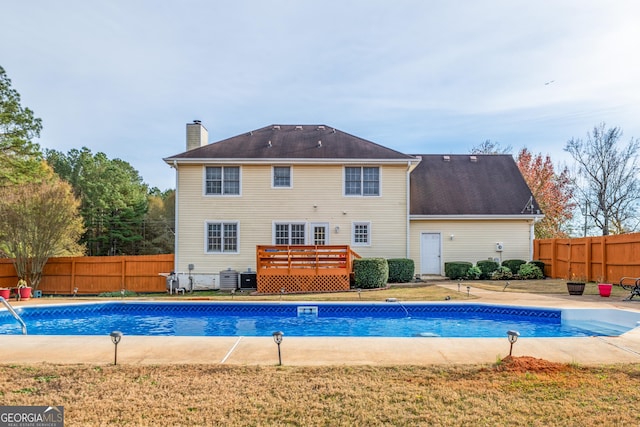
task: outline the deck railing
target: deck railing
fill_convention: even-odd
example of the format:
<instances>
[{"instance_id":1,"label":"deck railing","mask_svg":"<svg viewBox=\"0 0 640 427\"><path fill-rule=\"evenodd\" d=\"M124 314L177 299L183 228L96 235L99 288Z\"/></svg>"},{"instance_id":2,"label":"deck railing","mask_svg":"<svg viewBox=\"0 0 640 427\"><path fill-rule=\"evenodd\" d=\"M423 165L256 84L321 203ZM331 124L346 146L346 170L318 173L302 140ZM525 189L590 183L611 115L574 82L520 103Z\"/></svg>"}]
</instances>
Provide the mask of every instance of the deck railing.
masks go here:
<instances>
[{"instance_id":1,"label":"deck railing","mask_svg":"<svg viewBox=\"0 0 640 427\"><path fill-rule=\"evenodd\" d=\"M262 293L297 292L322 292L344 290L348 290L350 283L349 279L352 269L352 259L359 256L346 245L259 245L256 250L257 270L257 290Z\"/></svg>"}]
</instances>

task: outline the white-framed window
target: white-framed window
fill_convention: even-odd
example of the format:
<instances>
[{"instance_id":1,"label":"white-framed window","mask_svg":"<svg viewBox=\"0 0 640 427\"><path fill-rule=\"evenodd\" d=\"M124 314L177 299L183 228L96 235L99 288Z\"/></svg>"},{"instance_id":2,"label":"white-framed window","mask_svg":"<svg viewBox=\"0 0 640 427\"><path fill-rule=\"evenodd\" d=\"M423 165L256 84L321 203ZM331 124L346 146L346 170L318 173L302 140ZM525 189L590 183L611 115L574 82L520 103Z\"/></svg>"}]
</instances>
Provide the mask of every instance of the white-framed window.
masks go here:
<instances>
[{"instance_id":1,"label":"white-framed window","mask_svg":"<svg viewBox=\"0 0 640 427\"><path fill-rule=\"evenodd\" d=\"M359 167L349 166L344 168L344 194L347 196L380 196L380 171L379 167Z\"/></svg>"},{"instance_id":2,"label":"white-framed window","mask_svg":"<svg viewBox=\"0 0 640 427\"><path fill-rule=\"evenodd\" d=\"M306 244L306 222L300 222L286 223L282 222L280 223L274 223L273 236L274 245L302 245Z\"/></svg>"},{"instance_id":3,"label":"white-framed window","mask_svg":"<svg viewBox=\"0 0 640 427\"><path fill-rule=\"evenodd\" d=\"M239 226L238 222L232 221L207 221L205 229L206 236L205 239L205 251L208 253L238 253L239 241Z\"/></svg>"},{"instance_id":4,"label":"white-framed window","mask_svg":"<svg viewBox=\"0 0 640 427\"><path fill-rule=\"evenodd\" d=\"M292 170L291 166L273 166L272 171L272 188L292 188Z\"/></svg>"},{"instance_id":5,"label":"white-framed window","mask_svg":"<svg viewBox=\"0 0 640 427\"><path fill-rule=\"evenodd\" d=\"M207 166L205 169L205 195L240 195L240 166Z\"/></svg>"},{"instance_id":6,"label":"white-framed window","mask_svg":"<svg viewBox=\"0 0 640 427\"><path fill-rule=\"evenodd\" d=\"M352 225L352 245L357 246L371 246L371 222L354 222Z\"/></svg>"}]
</instances>

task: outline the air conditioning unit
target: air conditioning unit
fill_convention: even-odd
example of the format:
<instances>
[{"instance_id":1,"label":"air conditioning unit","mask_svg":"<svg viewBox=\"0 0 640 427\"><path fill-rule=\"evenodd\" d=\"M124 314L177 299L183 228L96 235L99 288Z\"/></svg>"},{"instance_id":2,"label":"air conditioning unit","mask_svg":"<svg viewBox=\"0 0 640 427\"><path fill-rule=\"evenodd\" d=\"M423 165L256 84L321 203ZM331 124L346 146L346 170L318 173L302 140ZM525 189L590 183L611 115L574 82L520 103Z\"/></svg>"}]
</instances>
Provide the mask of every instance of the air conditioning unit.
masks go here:
<instances>
[{"instance_id":1,"label":"air conditioning unit","mask_svg":"<svg viewBox=\"0 0 640 427\"><path fill-rule=\"evenodd\" d=\"M501 242L497 242L496 245L496 251L498 252L502 252L503 250L503 243Z\"/></svg>"}]
</instances>

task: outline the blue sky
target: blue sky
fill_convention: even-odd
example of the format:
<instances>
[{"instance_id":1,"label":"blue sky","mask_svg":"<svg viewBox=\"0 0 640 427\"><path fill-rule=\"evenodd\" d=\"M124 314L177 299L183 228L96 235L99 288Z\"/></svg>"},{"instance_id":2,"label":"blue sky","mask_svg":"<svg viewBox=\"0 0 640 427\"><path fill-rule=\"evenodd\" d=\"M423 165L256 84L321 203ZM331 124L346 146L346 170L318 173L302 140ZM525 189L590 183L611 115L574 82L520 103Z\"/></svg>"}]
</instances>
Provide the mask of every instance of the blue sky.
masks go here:
<instances>
[{"instance_id":1,"label":"blue sky","mask_svg":"<svg viewBox=\"0 0 640 427\"><path fill-rule=\"evenodd\" d=\"M44 120L40 146L65 152L83 146L129 162L149 185L165 189L175 187L174 172L161 159L185 150L185 124L199 118L207 128L212 142L271 124L325 124L406 153L466 153L486 139L551 156L556 164L571 161L562 148L571 137L583 138L599 122L624 128L623 142L640 135L640 2L633 0L520 1L342 0L169 1L157 0L61 1L35 0L10 0L2 5L0 61L26 105Z\"/></svg>"}]
</instances>

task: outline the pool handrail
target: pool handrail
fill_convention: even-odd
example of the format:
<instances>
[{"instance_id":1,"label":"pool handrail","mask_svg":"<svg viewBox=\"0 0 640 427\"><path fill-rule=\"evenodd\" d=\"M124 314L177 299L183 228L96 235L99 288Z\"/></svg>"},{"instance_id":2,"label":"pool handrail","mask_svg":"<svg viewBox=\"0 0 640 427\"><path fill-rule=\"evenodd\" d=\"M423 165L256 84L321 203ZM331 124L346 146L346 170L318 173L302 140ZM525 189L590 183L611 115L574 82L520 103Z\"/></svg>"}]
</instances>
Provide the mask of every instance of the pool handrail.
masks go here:
<instances>
[{"instance_id":1,"label":"pool handrail","mask_svg":"<svg viewBox=\"0 0 640 427\"><path fill-rule=\"evenodd\" d=\"M13 308L4 297L0 296L0 301L7 309L16 320L21 324L22 330L23 335L27 335L27 329L26 324L21 317L17 314Z\"/></svg>"}]
</instances>

